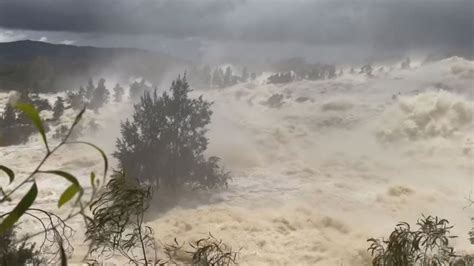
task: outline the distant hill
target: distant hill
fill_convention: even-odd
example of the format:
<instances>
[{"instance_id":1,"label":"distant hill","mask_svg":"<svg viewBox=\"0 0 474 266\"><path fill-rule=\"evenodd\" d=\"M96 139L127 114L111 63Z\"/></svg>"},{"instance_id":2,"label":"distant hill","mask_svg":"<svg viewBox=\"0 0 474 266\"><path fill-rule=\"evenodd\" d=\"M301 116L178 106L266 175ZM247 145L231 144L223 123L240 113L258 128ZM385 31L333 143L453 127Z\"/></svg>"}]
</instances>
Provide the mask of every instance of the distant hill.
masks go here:
<instances>
[{"instance_id":1,"label":"distant hill","mask_svg":"<svg viewBox=\"0 0 474 266\"><path fill-rule=\"evenodd\" d=\"M149 80L157 82L168 69L186 64L185 61L165 54L132 48L104 48L55 44L26 40L4 43L0 43L0 90L22 90L29 89L43 92L67 90L86 82L89 77L96 77L110 74L128 76L143 76Z\"/></svg>"}]
</instances>

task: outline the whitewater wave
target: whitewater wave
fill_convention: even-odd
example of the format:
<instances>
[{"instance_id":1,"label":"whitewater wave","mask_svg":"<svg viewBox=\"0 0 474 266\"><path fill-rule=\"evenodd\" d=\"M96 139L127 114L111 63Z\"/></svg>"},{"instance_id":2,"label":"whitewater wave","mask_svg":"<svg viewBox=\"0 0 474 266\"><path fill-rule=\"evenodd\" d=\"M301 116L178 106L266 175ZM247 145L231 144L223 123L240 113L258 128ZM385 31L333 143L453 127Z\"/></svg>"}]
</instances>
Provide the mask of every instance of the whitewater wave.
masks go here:
<instances>
[{"instance_id":1,"label":"whitewater wave","mask_svg":"<svg viewBox=\"0 0 474 266\"><path fill-rule=\"evenodd\" d=\"M377 133L379 140L387 142L405 140L415 140L439 137L447 138L454 137L464 132L472 132L474 124L473 118L474 110L474 102L466 99L459 95L444 91L435 92L429 91L410 97L400 97L395 105L388 108L387 112L383 114L384 128L379 130Z\"/></svg>"}]
</instances>

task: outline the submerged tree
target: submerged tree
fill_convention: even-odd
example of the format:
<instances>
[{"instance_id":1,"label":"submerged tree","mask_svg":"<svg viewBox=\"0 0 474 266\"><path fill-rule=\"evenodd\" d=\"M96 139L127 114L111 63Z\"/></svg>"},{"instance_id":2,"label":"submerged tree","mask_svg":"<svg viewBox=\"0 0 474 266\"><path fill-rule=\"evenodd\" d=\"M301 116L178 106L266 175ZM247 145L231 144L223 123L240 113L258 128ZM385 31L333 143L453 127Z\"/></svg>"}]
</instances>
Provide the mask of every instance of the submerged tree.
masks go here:
<instances>
[{"instance_id":1,"label":"submerged tree","mask_svg":"<svg viewBox=\"0 0 474 266\"><path fill-rule=\"evenodd\" d=\"M258 75L254 72L252 72L250 76L251 80L254 81L256 80L257 76Z\"/></svg>"},{"instance_id":2,"label":"submerged tree","mask_svg":"<svg viewBox=\"0 0 474 266\"><path fill-rule=\"evenodd\" d=\"M232 69L229 67L231 66L228 66L225 71L223 79L224 85L224 87L227 87L233 85L233 83L232 76L233 78Z\"/></svg>"},{"instance_id":3,"label":"submerged tree","mask_svg":"<svg viewBox=\"0 0 474 266\"><path fill-rule=\"evenodd\" d=\"M157 187L166 187L174 189L184 186L211 188L227 184L228 174L223 172L217 165L217 157L207 160L204 156L204 152L207 148L208 142L206 126L210 123L210 119L212 112L210 108L211 103L203 100L202 96L196 99L189 98L188 93L191 91L185 77L180 77L171 84L170 93L165 92L159 97L156 90L152 93L145 92L139 103L134 106L133 118L122 123L121 128L122 137L117 140L117 151L113 154L118 160L121 168L130 176L137 179L142 183L149 183Z\"/></svg>"},{"instance_id":4,"label":"submerged tree","mask_svg":"<svg viewBox=\"0 0 474 266\"><path fill-rule=\"evenodd\" d=\"M34 128L32 124L28 118L22 113L18 113L15 109L11 103L7 103L4 109L3 114L0 120L0 146L4 146L20 144L26 142L31 134L34 132Z\"/></svg>"},{"instance_id":5,"label":"submerged tree","mask_svg":"<svg viewBox=\"0 0 474 266\"><path fill-rule=\"evenodd\" d=\"M73 110L82 110L88 103L87 97L86 96L87 94L83 87L81 86L78 92L68 92L67 94L66 101Z\"/></svg>"},{"instance_id":6,"label":"submerged tree","mask_svg":"<svg viewBox=\"0 0 474 266\"><path fill-rule=\"evenodd\" d=\"M122 96L123 98L124 91L123 87L119 86L121 85L117 83L113 90L114 90L114 101L117 102L121 102L122 100Z\"/></svg>"},{"instance_id":7,"label":"submerged tree","mask_svg":"<svg viewBox=\"0 0 474 266\"><path fill-rule=\"evenodd\" d=\"M80 86L78 94L82 97L86 97L86 91L83 86Z\"/></svg>"},{"instance_id":8,"label":"submerged tree","mask_svg":"<svg viewBox=\"0 0 474 266\"><path fill-rule=\"evenodd\" d=\"M47 99L42 99L39 95L38 93L34 93L28 96L30 101L24 102L26 103L30 103L34 105L39 111L47 110L51 110L52 108Z\"/></svg>"},{"instance_id":9,"label":"submerged tree","mask_svg":"<svg viewBox=\"0 0 474 266\"><path fill-rule=\"evenodd\" d=\"M369 64L362 66L360 72L360 74L363 74L364 73L368 75L369 76L373 75L372 74L372 66Z\"/></svg>"},{"instance_id":10,"label":"submerged tree","mask_svg":"<svg viewBox=\"0 0 474 266\"><path fill-rule=\"evenodd\" d=\"M250 76L249 73L247 69L247 67L243 67L241 79L242 82L247 82Z\"/></svg>"},{"instance_id":11,"label":"submerged tree","mask_svg":"<svg viewBox=\"0 0 474 266\"><path fill-rule=\"evenodd\" d=\"M64 100L63 98L58 96L54 105L53 110L53 118L54 120L58 120L62 115L64 112Z\"/></svg>"},{"instance_id":12,"label":"submerged tree","mask_svg":"<svg viewBox=\"0 0 474 266\"><path fill-rule=\"evenodd\" d=\"M401 64L401 69L409 69L410 67L411 61L409 57L407 57Z\"/></svg>"},{"instance_id":13,"label":"submerged tree","mask_svg":"<svg viewBox=\"0 0 474 266\"><path fill-rule=\"evenodd\" d=\"M105 86L105 78L104 80L103 78L99 80L97 87L94 91L93 96L90 103L92 109L96 111L109 101L109 92Z\"/></svg>"},{"instance_id":14,"label":"submerged tree","mask_svg":"<svg viewBox=\"0 0 474 266\"><path fill-rule=\"evenodd\" d=\"M224 86L224 73L222 69L218 67L217 67L213 73L212 80L212 85L215 87L219 88L223 88Z\"/></svg>"},{"instance_id":15,"label":"submerged tree","mask_svg":"<svg viewBox=\"0 0 474 266\"><path fill-rule=\"evenodd\" d=\"M140 83L136 81L131 84L130 87L129 94L131 99L135 100L140 98L141 94L142 96L144 92L149 90L150 88L151 87L147 86L145 79L141 79Z\"/></svg>"},{"instance_id":16,"label":"submerged tree","mask_svg":"<svg viewBox=\"0 0 474 266\"><path fill-rule=\"evenodd\" d=\"M202 76L203 82L205 86L210 86L212 77L211 73L211 69L209 65L205 65L202 70Z\"/></svg>"},{"instance_id":17,"label":"submerged tree","mask_svg":"<svg viewBox=\"0 0 474 266\"><path fill-rule=\"evenodd\" d=\"M30 91L28 89L20 93L20 98L19 96L18 102L24 103L28 103L31 104L32 102L30 95Z\"/></svg>"},{"instance_id":18,"label":"submerged tree","mask_svg":"<svg viewBox=\"0 0 474 266\"><path fill-rule=\"evenodd\" d=\"M14 107L9 103L7 103L4 109L3 115L2 118L2 126L5 127L11 127L15 125L16 119L16 113Z\"/></svg>"},{"instance_id":19,"label":"submerged tree","mask_svg":"<svg viewBox=\"0 0 474 266\"><path fill-rule=\"evenodd\" d=\"M92 100L94 94L95 88L95 86L91 77L88 81L88 84L86 88L85 95L84 95L87 100L90 101Z\"/></svg>"}]
</instances>

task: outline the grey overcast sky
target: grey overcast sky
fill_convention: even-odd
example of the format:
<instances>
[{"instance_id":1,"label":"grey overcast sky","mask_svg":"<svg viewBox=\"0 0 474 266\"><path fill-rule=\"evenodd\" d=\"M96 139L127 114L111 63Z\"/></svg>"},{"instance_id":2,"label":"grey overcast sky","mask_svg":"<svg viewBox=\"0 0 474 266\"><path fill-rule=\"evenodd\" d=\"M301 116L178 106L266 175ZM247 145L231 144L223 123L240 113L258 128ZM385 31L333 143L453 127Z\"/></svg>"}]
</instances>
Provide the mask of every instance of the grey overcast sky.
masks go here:
<instances>
[{"instance_id":1,"label":"grey overcast sky","mask_svg":"<svg viewBox=\"0 0 474 266\"><path fill-rule=\"evenodd\" d=\"M336 56L351 59L366 58L406 52L427 50L472 52L474 31L474 0L356 0L352 1L332 0L0 0L0 42L26 38L61 43L84 45L138 47L191 57L207 57L213 59L227 57L269 58L275 56L306 56L328 60Z\"/></svg>"}]
</instances>

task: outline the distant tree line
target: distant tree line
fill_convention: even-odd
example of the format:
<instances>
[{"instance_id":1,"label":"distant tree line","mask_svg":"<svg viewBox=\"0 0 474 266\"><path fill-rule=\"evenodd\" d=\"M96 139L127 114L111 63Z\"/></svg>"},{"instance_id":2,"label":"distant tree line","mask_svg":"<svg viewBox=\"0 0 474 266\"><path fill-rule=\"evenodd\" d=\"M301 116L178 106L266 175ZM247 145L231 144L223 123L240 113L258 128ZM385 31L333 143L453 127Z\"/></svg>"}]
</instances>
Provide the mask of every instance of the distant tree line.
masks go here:
<instances>
[{"instance_id":1,"label":"distant tree line","mask_svg":"<svg viewBox=\"0 0 474 266\"><path fill-rule=\"evenodd\" d=\"M34 126L25 114L14 107L16 102L21 103L30 104L36 108L39 112L44 111L52 111L52 117L45 120L45 132L49 131L50 127L50 123L58 123L66 108L70 108L70 106L66 107L63 97L58 96L52 107L48 100L41 98L38 94L27 91L23 92L19 93L19 98L15 100L10 101L6 104L0 117L0 146L5 146L25 143L34 132ZM55 138L62 138L68 129L65 125L58 128L53 136ZM76 133L75 131L71 138L77 137Z\"/></svg>"},{"instance_id":2,"label":"distant tree line","mask_svg":"<svg viewBox=\"0 0 474 266\"><path fill-rule=\"evenodd\" d=\"M272 84L287 83L292 82L295 78L295 77L292 72L286 72L284 73L276 73L268 77L267 82L267 83Z\"/></svg>"},{"instance_id":3,"label":"distant tree line","mask_svg":"<svg viewBox=\"0 0 474 266\"><path fill-rule=\"evenodd\" d=\"M25 115L14 108L15 102L31 104L40 112L45 110L52 111L52 116L45 120L45 131L49 130L50 123L60 123L60 119L66 110L70 108L76 111L86 108L98 113L103 106L112 101L119 103L124 100L125 90L119 83L112 88L113 94L107 89L105 79L101 78L96 85L93 79L89 78L86 86L81 86L77 91L68 91L65 98L58 96L52 106L47 99L41 98L37 92L33 93L28 90L16 91L17 99L12 96L12 101L7 103L0 114L0 146L4 146L20 144L26 142L31 134L34 133L34 128L29 120L25 118ZM143 78L142 80L133 82L130 86L130 96L131 100L136 101L146 92L152 89ZM61 140L68 131L68 126L64 125L59 125L52 137ZM75 128L69 139L75 139L80 135L84 128L82 121ZM100 126L92 119L87 126L88 130L95 132Z\"/></svg>"},{"instance_id":4,"label":"distant tree line","mask_svg":"<svg viewBox=\"0 0 474 266\"><path fill-rule=\"evenodd\" d=\"M91 78L85 90L82 86L77 92L68 92L66 99L58 95L52 107L47 99L41 98L38 93L31 93L28 89L17 93L18 99L11 99L5 106L0 116L0 146L5 146L25 143L34 131L34 127L31 122L25 115L25 114L14 108L15 103L32 104L39 112L44 111L52 111L52 117L45 120L45 131L49 131L50 123L59 123L62 116L67 108L71 108L76 111L86 107L96 112L105 104L109 101L109 92L105 86L105 80L101 78L95 87ZM64 124L56 128L53 138L62 139L68 131L68 127ZM114 89L114 99L121 102L124 91L118 84ZM83 128L82 122L76 126L75 131L71 134L70 139L75 139L80 135ZM92 119L88 126L93 131L98 129L98 125Z\"/></svg>"},{"instance_id":5,"label":"distant tree line","mask_svg":"<svg viewBox=\"0 0 474 266\"><path fill-rule=\"evenodd\" d=\"M326 79L331 79L337 77L337 71L335 66L330 64L314 63L308 63L305 59L301 58L290 58L292 59L283 60L273 64L272 69L277 72L269 77L266 82L271 84L278 83L286 83L291 82L298 79L317 80Z\"/></svg>"},{"instance_id":6,"label":"distant tree line","mask_svg":"<svg viewBox=\"0 0 474 266\"><path fill-rule=\"evenodd\" d=\"M330 64L312 63L308 63L304 58L290 58L292 59L283 60L273 64L271 69L277 72L266 79L268 84L288 83L296 80L300 80L304 79L309 80L322 80L335 78L344 74L342 67L338 72L335 65ZM359 70L357 70L353 67L349 68L349 73L354 74L364 74L368 76L373 76L373 68L371 64L366 64L361 66ZM400 65L400 69L410 69L411 65L410 57L405 58ZM381 67L377 70L379 73L384 71L384 67Z\"/></svg>"},{"instance_id":7,"label":"distant tree line","mask_svg":"<svg viewBox=\"0 0 474 266\"><path fill-rule=\"evenodd\" d=\"M190 81L194 86L204 88L220 88L220 89L232 86L242 82L246 82L250 80L255 80L257 74L253 73L249 73L248 69L244 66L240 74L235 74L230 66L223 68L218 66L212 71L210 65L205 65L201 67L194 66L188 71L187 76Z\"/></svg>"},{"instance_id":8,"label":"distant tree line","mask_svg":"<svg viewBox=\"0 0 474 266\"><path fill-rule=\"evenodd\" d=\"M110 97L110 93L105 86L105 79L101 78L96 87L93 80L89 78L89 80L85 90L82 85L79 90L74 92L68 92L67 97L67 103L75 110L79 110L85 107L92 110L96 112L105 104L108 103Z\"/></svg>"}]
</instances>

